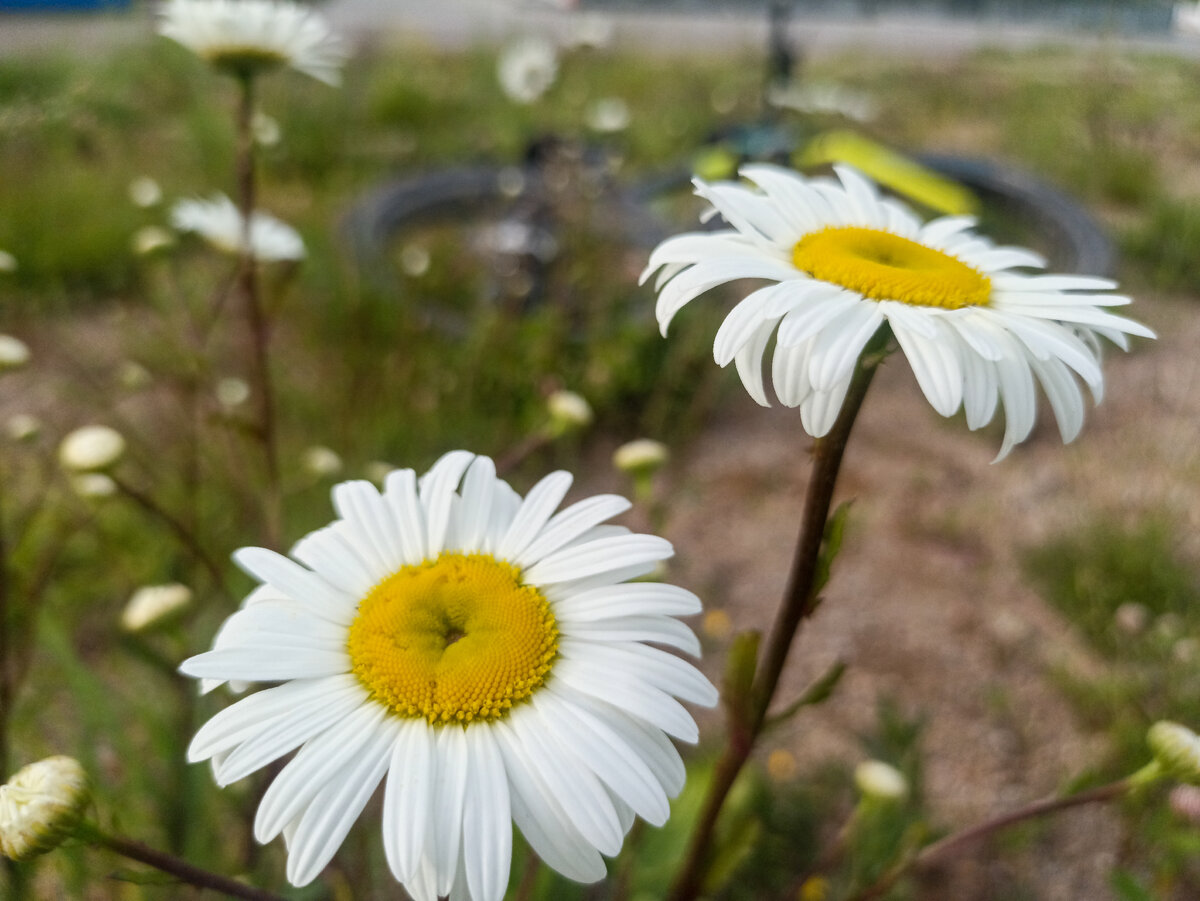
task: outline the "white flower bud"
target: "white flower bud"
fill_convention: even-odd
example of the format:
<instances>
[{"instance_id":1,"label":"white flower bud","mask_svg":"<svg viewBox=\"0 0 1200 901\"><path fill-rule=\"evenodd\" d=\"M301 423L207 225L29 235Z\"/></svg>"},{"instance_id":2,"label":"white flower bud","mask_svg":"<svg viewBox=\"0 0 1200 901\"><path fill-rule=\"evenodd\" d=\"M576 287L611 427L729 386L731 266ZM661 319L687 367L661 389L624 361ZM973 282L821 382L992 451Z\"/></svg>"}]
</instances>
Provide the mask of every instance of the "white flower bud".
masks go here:
<instances>
[{"instance_id":1,"label":"white flower bud","mask_svg":"<svg viewBox=\"0 0 1200 901\"><path fill-rule=\"evenodd\" d=\"M322 446L315 446L307 449L303 454L302 463L305 469L311 474L320 478L336 475L343 469L343 463L341 457L332 449Z\"/></svg>"},{"instance_id":2,"label":"white flower bud","mask_svg":"<svg viewBox=\"0 0 1200 901\"><path fill-rule=\"evenodd\" d=\"M235 377L221 378L217 383L215 391L218 402L224 407L233 408L241 405L250 397L251 389L245 380Z\"/></svg>"},{"instance_id":3,"label":"white flower bud","mask_svg":"<svg viewBox=\"0 0 1200 901\"><path fill-rule=\"evenodd\" d=\"M31 441L37 438L41 431L42 423L36 416L28 413L17 413L8 418L5 424L5 431L10 439L17 442Z\"/></svg>"},{"instance_id":4,"label":"white flower bud","mask_svg":"<svg viewBox=\"0 0 1200 901\"><path fill-rule=\"evenodd\" d=\"M617 96L597 99L589 106L586 115L586 122L589 128L600 133L613 133L622 131L629 126L631 119L630 111L625 101Z\"/></svg>"},{"instance_id":5,"label":"white flower bud","mask_svg":"<svg viewBox=\"0 0 1200 901\"><path fill-rule=\"evenodd\" d=\"M278 121L269 115L260 111L255 111L251 121L251 130L254 141L262 147L273 147L281 141L281 129Z\"/></svg>"},{"instance_id":6,"label":"white flower bud","mask_svg":"<svg viewBox=\"0 0 1200 901\"><path fill-rule=\"evenodd\" d=\"M618 470L634 476L642 476L651 474L663 466L669 458L669 452L666 446L660 442L650 439L638 439L620 446L615 452L613 458L614 465Z\"/></svg>"},{"instance_id":7,"label":"white flower bud","mask_svg":"<svg viewBox=\"0 0 1200 901\"><path fill-rule=\"evenodd\" d=\"M0 334L0 372L21 368L27 364L31 355L28 346L18 338L4 334Z\"/></svg>"},{"instance_id":8,"label":"white flower bud","mask_svg":"<svg viewBox=\"0 0 1200 901\"><path fill-rule=\"evenodd\" d=\"M128 188L128 193L131 201L136 207L147 208L155 206L162 201L163 194L159 185L154 179L147 176L140 176L131 181Z\"/></svg>"},{"instance_id":9,"label":"white flower bud","mask_svg":"<svg viewBox=\"0 0 1200 901\"><path fill-rule=\"evenodd\" d=\"M15 861L27 860L54 849L73 833L90 801L90 791L87 776L79 762L67 756L54 756L25 766L0 787L0 853Z\"/></svg>"},{"instance_id":10,"label":"white flower bud","mask_svg":"<svg viewBox=\"0 0 1200 901\"><path fill-rule=\"evenodd\" d=\"M85 499L101 499L110 497L116 494L117 486L114 480L103 472L78 473L70 478L70 486L78 496Z\"/></svg>"},{"instance_id":11,"label":"white flower bud","mask_svg":"<svg viewBox=\"0 0 1200 901\"><path fill-rule=\"evenodd\" d=\"M134 233L131 244L135 254L141 256L147 256L172 247L175 243L175 238L170 232L158 226L145 226Z\"/></svg>"},{"instance_id":12,"label":"white flower bud","mask_svg":"<svg viewBox=\"0 0 1200 901\"><path fill-rule=\"evenodd\" d=\"M1200 785L1200 736L1183 725L1169 721L1158 721L1147 732L1147 743L1163 772L1176 780L1187 784Z\"/></svg>"},{"instance_id":13,"label":"white flower bud","mask_svg":"<svg viewBox=\"0 0 1200 901\"><path fill-rule=\"evenodd\" d=\"M181 583L171 583L140 587L130 598L121 615L121 626L125 631L133 633L149 631L172 620L190 605L193 597L191 589Z\"/></svg>"},{"instance_id":14,"label":"white flower bud","mask_svg":"<svg viewBox=\"0 0 1200 901\"><path fill-rule=\"evenodd\" d=\"M18 263L15 257L10 253L0 249L0 272L7 273L15 272L18 267Z\"/></svg>"},{"instance_id":15,"label":"white flower bud","mask_svg":"<svg viewBox=\"0 0 1200 901\"><path fill-rule=\"evenodd\" d=\"M592 409L586 399L580 395L570 391L561 390L553 393L547 400L547 409L551 419L551 429L557 436L573 430L585 428L592 423L594 416Z\"/></svg>"},{"instance_id":16,"label":"white flower bud","mask_svg":"<svg viewBox=\"0 0 1200 901\"><path fill-rule=\"evenodd\" d=\"M59 447L59 460L64 469L79 472L91 472L106 469L118 461L125 451L125 442L121 434L109 427L100 425L89 425L75 430L65 437Z\"/></svg>"},{"instance_id":17,"label":"white flower bud","mask_svg":"<svg viewBox=\"0 0 1200 901\"><path fill-rule=\"evenodd\" d=\"M866 799L890 802L899 802L907 797L909 790L907 779L898 769L884 762L876 760L861 762L855 769L854 777L857 788Z\"/></svg>"}]
</instances>

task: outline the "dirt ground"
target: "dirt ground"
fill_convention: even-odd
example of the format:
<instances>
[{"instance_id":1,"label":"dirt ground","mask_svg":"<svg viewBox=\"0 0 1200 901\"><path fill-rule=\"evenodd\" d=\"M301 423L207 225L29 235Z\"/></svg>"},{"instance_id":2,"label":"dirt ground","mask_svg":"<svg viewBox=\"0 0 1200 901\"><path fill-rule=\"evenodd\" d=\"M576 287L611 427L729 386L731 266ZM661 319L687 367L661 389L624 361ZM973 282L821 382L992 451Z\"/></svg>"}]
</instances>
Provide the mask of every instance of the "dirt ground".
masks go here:
<instances>
[{"instance_id":1,"label":"dirt ground","mask_svg":"<svg viewBox=\"0 0 1200 901\"><path fill-rule=\"evenodd\" d=\"M1045 409L1033 438L999 464L990 465L1001 439L994 426L972 434L960 420L942 420L925 402L902 356L891 357L872 387L845 459L838 498L855 499L849 531L824 603L793 649L779 697L791 697L839 656L851 667L831 702L800 715L774 746L787 747L805 764L833 756L854 762L864 755L856 736L875 724L878 698L891 696L909 714L925 714L926 797L941 826L965 825L1054 792L1103 753L1102 738L1081 728L1051 675L1053 669L1087 676L1105 666L1023 580L1017 561L1022 549L1104 517L1132 517L1166 510L1186 530L1186 553L1200 557L1200 320L1195 301L1135 302L1130 314L1154 327L1161 338L1127 355L1115 349L1106 359L1106 396L1074 444L1064 448ZM666 534L678 549L672 576L728 612L736 630L768 627L784 583L795 536L810 444L794 411L758 408L744 395L730 398L721 415L673 469ZM1028 850L995 855L984 845L947 867L920 897L960 901L1015 898L1004 886L1036 885L1040 901L1109 898L1106 876L1122 844L1119 818L1105 809L1085 808L1059 815ZM715 670L721 654L713 653L707 663ZM720 733L715 717L706 734Z\"/></svg>"}]
</instances>

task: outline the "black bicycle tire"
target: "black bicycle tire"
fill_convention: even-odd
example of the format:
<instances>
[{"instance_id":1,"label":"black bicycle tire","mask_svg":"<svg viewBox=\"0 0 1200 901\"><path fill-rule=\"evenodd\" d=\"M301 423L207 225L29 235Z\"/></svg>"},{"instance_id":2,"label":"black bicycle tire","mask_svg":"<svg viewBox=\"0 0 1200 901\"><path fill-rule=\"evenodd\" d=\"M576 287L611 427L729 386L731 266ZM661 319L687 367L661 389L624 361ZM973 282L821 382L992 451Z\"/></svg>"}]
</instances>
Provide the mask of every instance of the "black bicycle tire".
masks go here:
<instances>
[{"instance_id":1,"label":"black bicycle tire","mask_svg":"<svg viewBox=\"0 0 1200 901\"><path fill-rule=\"evenodd\" d=\"M393 180L368 190L350 207L343 219L341 231L358 266L361 278L377 290L386 292L396 285L396 271L387 258L393 242L407 227L458 218L465 222L479 221L484 213L523 203L534 205L544 202L549 190L537 165L509 166L483 164L427 172ZM643 202L615 182L607 189L605 212L617 220L615 229L630 246L648 250L668 235L666 228ZM444 311L435 309L426 311L431 322L441 322ZM448 326L441 329L453 334L463 330Z\"/></svg>"},{"instance_id":2,"label":"black bicycle tire","mask_svg":"<svg viewBox=\"0 0 1200 901\"><path fill-rule=\"evenodd\" d=\"M1042 179L1018 167L988 159L940 154L917 154L914 159L931 169L966 186L987 202L1003 207L1033 228L1043 240L1049 243L1050 257L1053 268L1068 273L1110 276L1115 270L1117 257L1115 246L1098 221L1080 203ZM663 194L681 190L691 183L692 173L684 168L664 173L659 173L644 180L633 191L633 195L647 205Z\"/></svg>"},{"instance_id":3,"label":"black bicycle tire","mask_svg":"<svg viewBox=\"0 0 1200 901\"><path fill-rule=\"evenodd\" d=\"M1039 235L1052 243L1052 254L1058 268L1071 273L1110 276L1115 272L1117 257L1115 246L1100 223L1084 206L1064 192L1024 169L991 159L939 154L918 154L914 158L923 165L966 186L986 201L1009 207L1014 213L1034 226Z\"/></svg>"}]
</instances>

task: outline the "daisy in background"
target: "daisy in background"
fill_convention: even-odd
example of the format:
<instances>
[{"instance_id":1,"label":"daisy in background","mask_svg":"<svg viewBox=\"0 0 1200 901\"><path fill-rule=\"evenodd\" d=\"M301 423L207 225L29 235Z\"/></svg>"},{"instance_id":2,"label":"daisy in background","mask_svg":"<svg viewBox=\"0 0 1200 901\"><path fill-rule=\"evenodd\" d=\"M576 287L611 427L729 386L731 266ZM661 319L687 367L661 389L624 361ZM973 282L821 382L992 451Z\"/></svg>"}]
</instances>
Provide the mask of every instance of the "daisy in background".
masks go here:
<instances>
[{"instance_id":1,"label":"daisy in background","mask_svg":"<svg viewBox=\"0 0 1200 901\"><path fill-rule=\"evenodd\" d=\"M343 42L330 29L324 18L309 8L290 2L275 0L169 0L159 7L159 32L188 48L217 68L240 77L247 77L284 66L288 66L328 84L337 85L340 80L340 69L347 55Z\"/></svg>"},{"instance_id":2,"label":"daisy in background","mask_svg":"<svg viewBox=\"0 0 1200 901\"><path fill-rule=\"evenodd\" d=\"M243 246L245 230L242 214L227 196L218 193L209 199L184 199L177 202L171 210L171 223L177 231L196 233L217 249L228 254L239 255ZM304 259L306 252L301 236L290 226L267 213L256 211L251 215L250 230L251 255L260 262L298 261Z\"/></svg>"},{"instance_id":3,"label":"daisy in background","mask_svg":"<svg viewBox=\"0 0 1200 901\"><path fill-rule=\"evenodd\" d=\"M218 714L199 730L189 749L189 760L211 760L218 784L229 785L298 748L264 795L253 826L261 843L283 834L288 847L287 877L295 886L310 883L330 860L380 782L384 780L382 838L389 869L417 901L443 898L500 901L509 880L513 821L542 860L571 879L591 883L606 875L603 858L617 854L636 815L661 826L685 778L683 763L668 736L694 743L698 728L680 700L711 707L717 691L692 665L653 643L696 654L700 648L692 631L675 617L701 611L697 597L672 585L632 581L673 553L668 541L604 523L630 506L613 494L591 497L555 513L572 481L568 474L556 471L522 497L496 475L491 459L458 450L443 457L420 479L410 469L390 472L382 494L366 481L344 482L332 491L339 519L297 542L289 558L258 547L238 551L235 562L262 583L223 625L211 651L186 660L180 669L210 688L223 681L281 683L251 695Z\"/></svg>"},{"instance_id":4,"label":"daisy in background","mask_svg":"<svg viewBox=\"0 0 1200 901\"><path fill-rule=\"evenodd\" d=\"M541 98L552 86L557 78L559 67L557 47L549 41L535 37L525 37L511 43L502 50L497 62L497 78L504 93L516 103L531 104Z\"/></svg>"},{"instance_id":5,"label":"daisy in background","mask_svg":"<svg viewBox=\"0 0 1200 901\"><path fill-rule=\"evenodd\" d=\"M770 165L743 166L740 174L754 184L696 181L696 189L733 228L671 237L655 248L641 280L658 271L656 313L664 336L675 314L697 296L721 284L746 278L772 282L741 299L715 335L714 356L721 367L734 361L745 388L759 404L768 405L762 369L768 343L775 336L771 381L780 402L799 409L804 427L814 438L827 434L836 419L860 356L882 328L889 327L932 407L945 417L963 408L971 430L989 423L1002 403L1007 425L997 461L1030 434L1036 415L1035 379L1042 385L1066 443L1080 431L1085 411L1077 376L1100 401L1103 389L1098 336L1127 349L1127 335L1155 337L1149 328L1104 309L1130 303L1127 297L1106 293L1116 285L1099 277L1030 273L1045 266L1041 256L1021 248L996 246L973 231L970 217L943 217L924 224L900 202L880 197L871 183L849 168L837 167L838 179L810 178Z\"/></svg>"}]
</instances>

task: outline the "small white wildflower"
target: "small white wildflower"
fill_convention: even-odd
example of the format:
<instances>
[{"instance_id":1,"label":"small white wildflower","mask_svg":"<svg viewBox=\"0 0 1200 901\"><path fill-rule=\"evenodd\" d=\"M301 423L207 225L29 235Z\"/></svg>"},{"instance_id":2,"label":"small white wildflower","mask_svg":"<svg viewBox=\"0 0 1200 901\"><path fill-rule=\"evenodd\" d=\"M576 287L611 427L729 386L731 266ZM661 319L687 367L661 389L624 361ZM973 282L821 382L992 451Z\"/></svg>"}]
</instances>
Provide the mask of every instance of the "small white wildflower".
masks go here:
<instances>
[{"instance_id":1,"label":"small white wildflower","mask_svg":"<svg viewBox=\"0 0 1200 901\"><path fill-rule=\"evenodd\" d=\"M226 195L218 194L209 199L184 199L174 205L171 216L172 224L179 231L196 233L216 249L229 254L240 255L244 242L244 220L242 214ZM299 261L305 257L305 249L302 238L291 226L264 212L254 211L250 218L250 244L252 257L263 262Z\"/></svg>"},{"instance_id":2,"label":"small white wildflower","mask_svg":"<svg viewBox=\"0 0 1200 901\"><path fill-rule=\"evenodd\" d=\"M240 77L247 77L283 66L288 66L334 86L340 81L340 68L346 57L345 47L320 14L296 3L271 0L167 0L159 9L159 33L187 47L216 68Z\"/></svg>"},{"instance_id":3,"label":"small white wildflower","mask_svg":"<svg viewBox=\"0 0 1200 901\"><path fill-rule=\"evenodd\" d=\"M101 425L88 425L75 430L65 437L59 446L59 462L65 469L77 472L88 472L102 470L117 462L125 451L125 442L120 433L109 427Z\"/></svg>"},{"instance_id":4,"label":"small white wildflower","mask_svg":"<svg viewBox=\"0 0 1200 901\"><path fill-rule=\"evenodd\" d=\"M419 278L428 272L431 261L431 255L425 247L415 244L408 244L400 251L400 265L405 274L414 278Z\"/></svg>"},{"instance_id":5,"label":"small white wildflower","mask_svg":"<svg viewBox=\"0 0 1200 901\"><path fill-rule=\"evenodd\" d=\"M273 117L261 111L257 111L252 115L251 130L254 141L262 147L273 147L280 143L282 133L278 121Z\"/></svg>"},{"instance_id":6,"label":"small white wildflower","mask_svg":"<svg viewBox=\"0 0 1200 901\"><path fill-rule=\"evenodd\" d=\"M909 790L907 779L897 768L882 761L871 760L860 763L855 769L854 777L857 788L865 798L878 801L900 801L907 797Z\"/></svg>"},{"instance_id":7,"label":"small white wildflower","mask_svg":"<svg viewBox=\"0 0 1200 901\"><path fill-rule=\"evenodd\" d=\"M662 467L669 458L669 451L665 445L652 439L642 439L628 442L617 448L613 456L613 464L618 470L634 476L650 474Z\"/></svg>"},{"instance_id":8,"label":"small white wildflower","mask_svg":"<svg viewBox=\"0 0 1200 901\"><path fill-rule=\"evenodd\" d=\"M0 853L15 861L27 860L54 849L73 833L90 801L89 779L79 762L67 756L53 756L25 766L0 787Z\"/></svg>"},{"instance_id":9,"label":"small white wildflower","mask_svg":"<svg viewBox=\"0 0 1200 901\"><path fill-rule=\"evenodd\" d=\"M29 362L31 355L29 348L22 340L10 335L0 334L0 373L21 368Z\"/></svg>"},{"instance_id":10,"label":"small white wildflower","mask_svg":"<svg viewBox=\"0 0 1200 901\"><path fill-rule=\"evenodd\" d=\"M246 381L237 377L225 377L218 381L215 388L215 392L218 402L224 407L229 409L242 405L250 397L251 391L250 387Z\"/></svg>"},{"instance_id":11,"label":"small white wildflower","mask_svg":"<svg viewBox=\"0 0 1200 901\"><path fill-rule=\"evenodd\" d=\"M140 176L131 181L128 188L128 194L131 201L136 207L149 208L157 205L162 202L163 192L157 181L147 176Z\"/></svg>"},{"instance_id":12,"label":"small white wildflower","mask_svg":"<svg viewBox=\"0 0 1200 901\"><path fill-rule=\"evenodd\" d=\"M146 256L171 247L176 243L173 235L162 227L150 225L142 227L135 232L131 241L131 245L135 254L139 256Z\"/></svg>"},{"instance_id":13,"label":"small white wildflower","mask_svg":"<svg viewBox=\"0 0 1200 901\"><path fill-rule=\"evenodd\" d=\"M15 272L18 268L18 263L16 258L10 253L0 249L0 272L8 273Z\"/></svg>"},{"instance_id":14,"label":"small white wildflower","mask_svg":"<svg viewBox=\"0 0 1200 901\"><path fill-rule=\"evenodd\" d=\"M589 128L599 133L614 133L624 130L629 126L631 119L629 107L623 99L616 97L607 97L598 99L589 105L586 115L586 122Z\"/></svg>"},{"instance_id":15,"label":"small white wildflower","mask_svg":"<svg viewBox=\"0 0 1200 901\"><path fill-rule=\"evenodd\" d=\"M16 442L32 441L40 434L42 427L40 419L30 413L17 413L7 419L5 425L5 431L9 438Z\"/></svg>"},{"instance_id":16,"label":"small white wildflower","mask_svg":"<svg viewBox=\"0 0 1200 901\"><path fill-rule=\"evenodd\" d=\"M109 476L103 473L95 472L74 474L70 479L71 488L77 496L86 499L102 499L114 496L118 489L115 481Z\"/></svg>"},{"instance_id":17,"label":"small white wildflower","mask_svg":"<svg viewBox=\"0 0 1200 901\"><path fill-rule=\"evenodd\" d=\"M191 589L185 585L178 583L144 586L135 591L127 603L121 614L121 625L124 630L131 633L145 632L171 621L191 604L193 597Z\"/></svg>"},{"instance_id":18,"label":"small white wildflower","mask_svg":"<svg viewBox=\"0 0 1200 901\"><path fill-rule=\"evenodd\" d=\"M557 51L553 44L538 38L528 37L512 43L502 51L497 64L497 75L502 89L509 98L517 103L530 104L541 98L556 80L558 72Z\"/></svg>"},{"instance_id":19,"label":"small white wildflower","mask_svg":"<svg viewBox=\"0 0 1200 901\"><path fill-rule=\"evenodd\" d=\"M320 478L336 475L343 469L343 463L341 457L333 450L324 446L314 446L307 449L304 453L302 459L303 466L311 474Z\"/></svg>"}]
</instances>

